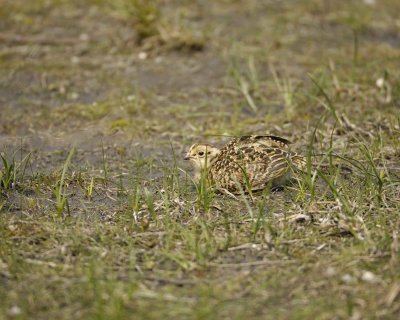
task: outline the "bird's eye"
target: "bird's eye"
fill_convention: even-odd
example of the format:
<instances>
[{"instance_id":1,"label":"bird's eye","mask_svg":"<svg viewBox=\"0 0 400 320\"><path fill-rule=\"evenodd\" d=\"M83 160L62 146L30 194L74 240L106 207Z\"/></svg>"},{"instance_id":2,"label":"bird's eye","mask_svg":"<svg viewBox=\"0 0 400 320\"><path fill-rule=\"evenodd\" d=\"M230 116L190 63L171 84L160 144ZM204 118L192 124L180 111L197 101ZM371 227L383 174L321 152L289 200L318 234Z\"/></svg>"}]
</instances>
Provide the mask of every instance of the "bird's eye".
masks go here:
<instances>
[{"instance_id":1,"label":"bird's eye","mask_svg":"<svg viewBox=\"0 0 400 320\"><path fill-rule=\"evenodd\" d=\"M204 154L203 150L202 152L201 150L198 154L199 156L203 156Z\"/></svg>"}]
</instances>

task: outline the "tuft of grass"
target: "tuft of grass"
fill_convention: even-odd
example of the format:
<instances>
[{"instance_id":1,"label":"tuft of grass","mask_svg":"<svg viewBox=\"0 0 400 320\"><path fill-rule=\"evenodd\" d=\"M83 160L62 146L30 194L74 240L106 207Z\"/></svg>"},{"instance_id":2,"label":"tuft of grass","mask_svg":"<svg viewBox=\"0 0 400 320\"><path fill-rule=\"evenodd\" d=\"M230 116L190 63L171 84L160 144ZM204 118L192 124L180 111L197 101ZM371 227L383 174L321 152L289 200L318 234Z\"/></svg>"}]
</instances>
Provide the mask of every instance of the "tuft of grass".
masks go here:
<instances>
[{"instance_id":1,"label":"tuft of grass","mask_svg":"<svg viewBox=\"0 0 400 320\"><path fill-rule=\"evenodd\" d=\"M6 155L0 154L3 164L3 170L0 170L0 185L1 189L7 190L11 187L14 188L16 180L16 172L15 159L13 156L11 161L8 161L5 156Z\"/></svg>"},{"instance_id":2,"label":"tuft of grass","mask_svg":"<svg viewBox=\"0 0 400 320\"><path fill-rule=\"evenodd\" d=\"M193 319L397 319L400 308L399 188L400 184L399 158L400 142L398 43L396 20L400 2L395 0L373 1L215 1L41 0L34 1L14 0L0 7L1 22L0 73L1 100L0 149L13 148L19 136L25 137L22 150L32 150L34 156L25 160L17 154L2 154L8 163L0 159L2 178L0 198L0 318L119 319L129 318L146 319L174 318ZM210 190L206 176L195 187L179 156L186 146L200 140L225 142L229 137L247 132L282 136L293 140L292 149L307 157L307 167L283 189L251 194L248 180L236 198ZM64 219L56 218L55 185ZM68 161L71 141L78 141L79 146ZM136 10L128 12L125 4Z\"/></svg>"},{"instance_id":3,"label":"tuft of grass","mask_svg":"<svg viewBox=\"0 0 400 320\"><path fill-rule=\"evenodd\" d=\"M205 168L206 169L202 170L199 182L196 184L197 196L197 201L199 209L205 211L203 212L208 212L211 208L214 200L215 192L214 188L211 186L208 178L207 169Z\"/></svg>"},{"instance_id":4,"label":"tuft of grass","mask_svg":"<svg viewBox=\"0 0 400 320\"><path fill-rule=\"evenodd\" d=\"M274 81L279 93L281 94L285 109L287 113L290 118L296 115L296 88L293 84L291 79L284 77L279 78L278 74L273 66L271 64L270 69L270 70L273 76Z\"/></svg>"},{"instance_id":5,"label":"tuft of grass","mask_svg":"<svg viewBox=\"0 0 400 320\"><path fill-rule=\"evenodd\" d=\"M114 120L111 124L111 129L122 129L128 126L129 126L129 121L126 119L116 119L118 120Z\"/></svg>"},{"instance_id":6,"label":"tuft of grass","mask_svg":"<svg viewBox=\"0 0 400 320\"><path fill-rule=\"evenodd\" d=\"M31 153L28 153L18 164L15 159L17 151L16 150L10 158L12 160L8 160L7 156L3 153L0 154L0 157L2 161L3 168L0 168L0 194L2 191L6 191L11 188L14 189L16 185L19 177L23 181L25 174L27 166L31 157Z\"/></svg>"},{"instance_id":7,"label":"tuft of grass","mask_svg":"<svg viewBox=\"0 0 400 320\"><path fill-rule=\"evenodd\" d=\"M75 147L73 147L70 151L63 166L62 172L60 177L57 181L54 187L54 193L56 200L56 210L59 217L63 217L62 216L66 207L68 214L70 214L70 210L66 193L67 188L67 184L65 179L68 168L71 162L72 157L75 151Z\"/></svg>"},{"instance_id":8,"label":"tuft of grass","mask_svg":"<svg viewBox=\"0 0 400 320\"><path fill-rule=\"evenodd\" d=\"M250 56L247 61L246 69L243 71L237 58L233 57L231 59L228 74L233 80L238 91L241 93L247 104L254 113L257 113L259 109L255 98L254 97L255 94L259 94L260 85L259 82L259 78L255 62L254 57Z\"/></svg>"},{"instance_id":9,"label":"tuft of grass","mask_svg":"<svg viewBox=\"0 0 400 320\"><path fill-rule=\"evenodd\" d=\"M154 37L159 35L158 25L161 14L160 15L159 5L157 0L123 0L121 4L125 15L134 29L137 35L137 40L140 45L144 40L149 38Z\"/></svg>"},{"instance_id":10,"label":"tuft of grass","mask_svg":"<svg viewBox=\"0 0 400 320\"><path fill-rule=\"evenodd\" d=\"M90 201L92 197L93 190L95 181L95 178L93 177L91 177L89 183L85 185L84 190L85 197Z\"/></svg>"}]
</instances>

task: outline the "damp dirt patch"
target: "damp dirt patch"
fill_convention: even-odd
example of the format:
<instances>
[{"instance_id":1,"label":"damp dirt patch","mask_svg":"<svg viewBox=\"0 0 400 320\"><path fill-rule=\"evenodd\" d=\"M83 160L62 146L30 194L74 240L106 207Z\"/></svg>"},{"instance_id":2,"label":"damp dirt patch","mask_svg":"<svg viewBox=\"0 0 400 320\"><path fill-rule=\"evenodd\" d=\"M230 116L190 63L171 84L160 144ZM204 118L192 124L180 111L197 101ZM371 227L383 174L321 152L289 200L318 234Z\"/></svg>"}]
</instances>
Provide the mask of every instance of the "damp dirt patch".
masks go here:
<instances>
[{"instance_id":1,"label":"damp dirt patch","mask_svg":"<svg viewBox=\"0 0 400 320\"><path fill-rule=\"evenodd\" d=\"M400 311L400 290L398 241L400 202L400 142L399 21L396 13L400 11L397 1L308 1L285 2L273 1L176 1L104 0L72 1L41 0L32 2L7 0L0 10L0 313L7 319L64 319L177 318L333 319L396 318ZM189 146L197 141L223 145L233 137L248 134L272 134L292 141L291 148L308 158L307 170L280 189L267 189L260 193L232 196L202 189L194 183L190 166L182 159Z\"/></svg>"}]
</instances>

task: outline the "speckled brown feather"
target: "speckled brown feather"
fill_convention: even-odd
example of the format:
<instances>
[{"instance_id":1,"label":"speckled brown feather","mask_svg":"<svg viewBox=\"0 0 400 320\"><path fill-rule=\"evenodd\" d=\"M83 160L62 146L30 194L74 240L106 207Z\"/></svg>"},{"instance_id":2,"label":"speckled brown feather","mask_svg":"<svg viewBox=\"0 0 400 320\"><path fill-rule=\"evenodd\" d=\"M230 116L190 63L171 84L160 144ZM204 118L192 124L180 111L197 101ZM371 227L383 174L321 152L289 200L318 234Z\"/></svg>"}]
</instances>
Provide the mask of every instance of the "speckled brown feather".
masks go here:
<instances>
[{"instance_id":1,"label":"speckled brown feather","mask_svg":"<svg viewBox=\"0 0 400 320\"><path fill-rule=\"evenodd\" d=\"M264 189L269 183L276 179L285 175L290 168L290 162L296 167L304 167L305 163L304 158L290 151L288 146L290 142L288 140L274 136L243 136L229 142L221 151L208 169L208 175L211 182L218 188L234 192L238 191L238 183L244 189L249 185L252 191Z\"/></svg>"}]
</instances>

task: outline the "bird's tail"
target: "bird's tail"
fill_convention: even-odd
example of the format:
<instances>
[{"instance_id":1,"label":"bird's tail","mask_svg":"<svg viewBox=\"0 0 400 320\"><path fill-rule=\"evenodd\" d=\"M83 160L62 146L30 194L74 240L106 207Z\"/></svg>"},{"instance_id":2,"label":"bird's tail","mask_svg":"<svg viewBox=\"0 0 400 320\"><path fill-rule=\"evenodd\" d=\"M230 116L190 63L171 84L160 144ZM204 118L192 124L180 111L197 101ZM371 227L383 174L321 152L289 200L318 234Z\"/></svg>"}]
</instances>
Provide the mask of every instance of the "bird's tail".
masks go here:
<instances>
[{"instance_id":1,"label":"bird's tail","mask_svg":"<svg viewBox=\"0 0 400 320\"><path fill-rule=\"evenodd\" d=\"M347 173L352 172L353 172L353 170L350 166L343 164L323 164L319 163L311 162L311 170L318 170L323 173L326 174L330 174L332 167L338 168L339 170ZM302 171L307 171L307 158L298 154L294 154L291 158L291 161L294 167Z\"/></svg>"}]
</instances>

